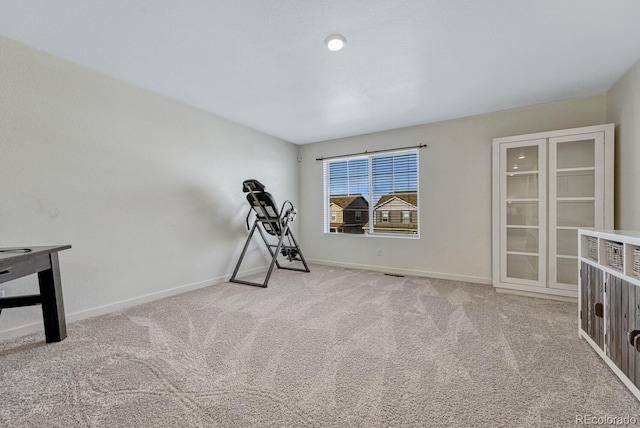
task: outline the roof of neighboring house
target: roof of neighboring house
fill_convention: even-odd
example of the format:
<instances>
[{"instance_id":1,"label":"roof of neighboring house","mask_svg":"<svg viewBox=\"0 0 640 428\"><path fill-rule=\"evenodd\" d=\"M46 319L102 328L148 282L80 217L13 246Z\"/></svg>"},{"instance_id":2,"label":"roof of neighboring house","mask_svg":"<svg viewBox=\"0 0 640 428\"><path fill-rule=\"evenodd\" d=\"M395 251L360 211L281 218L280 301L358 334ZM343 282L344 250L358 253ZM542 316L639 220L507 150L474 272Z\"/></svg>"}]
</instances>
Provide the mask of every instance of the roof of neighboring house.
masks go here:
<instances>
[{"instance_id":1,"label":"roof of neighboring house","mask_svg":"<svg viewBox=\"0 0 640 428\"><path fill-rule=\"evenodd\" d=\"M417 191L401 191L397 192L393 192L384 195L379 199L374 208L375 209L385 204L395 198L403 201L415 207L417 206Z\"/></svg>"},{"instance_id":2,"label":"roof of neighboring house","mask_svg":"<svg viewBox=\"0 0 640 428\"><path fill-rule=\"evenodd\" d=\"M358 194L359 195L332 195L330 198L330 202L335 204L339 206L344 209L348 207L351 204L357 199L361 198L367 203L363 196Z\"/></svg>"}]
</instances>

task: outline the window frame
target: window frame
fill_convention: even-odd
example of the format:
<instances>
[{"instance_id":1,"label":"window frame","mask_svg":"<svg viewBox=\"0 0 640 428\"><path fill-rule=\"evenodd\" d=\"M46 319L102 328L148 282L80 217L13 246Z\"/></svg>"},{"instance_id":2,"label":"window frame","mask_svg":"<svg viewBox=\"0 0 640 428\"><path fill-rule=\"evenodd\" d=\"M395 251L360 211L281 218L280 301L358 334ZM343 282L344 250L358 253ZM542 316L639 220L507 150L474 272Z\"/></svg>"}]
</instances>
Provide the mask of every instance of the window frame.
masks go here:
<instances>
[{"instance_id":1,"label":"window frame","mask_svg":"<svg viewBox=\"0 0 640 428\"><path fill-rule=\"evenodd\" d=\"M323 192L324 205L323 207L324 225L323 234L356 236L361 237L415 239L419 239L421 227L420 202L420 162L419 149L415 149L399 150L394 150L372 154L364 154L340 157L323 160ZM374 221L375 217L374 206L375 201L369 203L368 213L369 223L368 230L363 234L330 232L329 220L330 210L329 166L332 162L336 162L366 158L367 159L368 179L368 194L362 194L372 200L373 194L372 168L373 158L386 156L403 154L404 153L415 153L416 177L416 212L415 216L416 228L415 233L388 232L374 232ZM402 211L408 210L401 210L401 224L407 224L402 221ZM408 224L411 224L411 212L410 217ZM390 222L390 212L389 218L386 223Z\"/></svg>"}]
</instances>

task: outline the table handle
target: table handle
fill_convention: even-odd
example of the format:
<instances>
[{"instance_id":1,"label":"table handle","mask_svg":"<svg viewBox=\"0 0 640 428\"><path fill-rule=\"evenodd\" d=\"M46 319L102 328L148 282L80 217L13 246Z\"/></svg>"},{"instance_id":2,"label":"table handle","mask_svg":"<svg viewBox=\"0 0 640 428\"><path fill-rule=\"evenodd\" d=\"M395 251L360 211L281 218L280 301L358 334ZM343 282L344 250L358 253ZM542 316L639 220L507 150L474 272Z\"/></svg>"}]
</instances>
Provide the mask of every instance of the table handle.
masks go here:
<instances>
[{"instance_id":1,"label":"table handle","mask_svg":"<svg viewBox=\"0 0 640 428\"><path fill-rule=\"evenodd\" d=\"M8 275L11 273L11 269L5 269L7 270L0 271L0 277Z\"/></svg>"},{"instance_id":2,"label":"table handle","mask_svg":"<svg viewBox=\"0 0 640 428\"><path fill-rule=\"evenodd\" d=\"M628 338L631 345L635 347L638 352L640 352L640 340L638 340L640 337L640 330L633 330L628 332Z\"/></svg>"},{"instance_id":3,"label":"table handle","mask_svg":"<svg viewBox=\"0 0 640 428\"><path fill-rule=\"evenodd\" d=\"M594 306L594 313L596 317L598 317L603 318L604 314L604 310L603 305L602 303L596 303Z\"/></svg>"}]
</instances>

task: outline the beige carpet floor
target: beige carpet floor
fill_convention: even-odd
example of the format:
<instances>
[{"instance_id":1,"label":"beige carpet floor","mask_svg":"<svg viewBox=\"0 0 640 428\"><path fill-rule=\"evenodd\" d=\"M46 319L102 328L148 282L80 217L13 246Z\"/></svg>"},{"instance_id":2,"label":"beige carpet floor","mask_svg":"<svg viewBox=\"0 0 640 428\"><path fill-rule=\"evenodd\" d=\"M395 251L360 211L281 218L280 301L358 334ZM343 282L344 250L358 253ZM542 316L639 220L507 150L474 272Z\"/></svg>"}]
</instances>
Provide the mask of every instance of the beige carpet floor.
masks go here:
<instances>
[{"instance_id":1,"label":"beige carpet floor","mask_svg":"<svg viewBox=\"0 0 640 428\"><path fill-rule=\"evenodd\" d=\"M0 427L372 427L485 426L489 427L574 426L578 415L640 417L640 404L577 333L576 304L497 294L491 286L414 277L397 278L379 273L313 265L309 274L277 270L267 289L226 283L68 325L69 337L60 343L44 345L42 333L0 343Z\"/></svg>"}]
</instances>

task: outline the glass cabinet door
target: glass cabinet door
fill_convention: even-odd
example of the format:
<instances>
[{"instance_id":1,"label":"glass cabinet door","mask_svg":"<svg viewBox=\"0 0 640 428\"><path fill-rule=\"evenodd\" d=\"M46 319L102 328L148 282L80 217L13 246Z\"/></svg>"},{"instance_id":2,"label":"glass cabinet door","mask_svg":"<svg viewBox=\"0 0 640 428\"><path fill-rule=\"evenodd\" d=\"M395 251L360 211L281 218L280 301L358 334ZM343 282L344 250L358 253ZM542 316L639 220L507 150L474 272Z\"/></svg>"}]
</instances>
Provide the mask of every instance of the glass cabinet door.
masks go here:
<instances>
[{"instance_id":1,"label":"glass cabinet door","mask_svg":"<svg viewBox=\"0 0 640 428\"><path fill-rule=\"evenodd\" d=\"M603 227L603 195L604 185L602 169L595 166L601 165L604 154L604 132L549 138L549 287L577 291L578 273L577 228L591 229Z\"/></svg>"},{"instance_id":2,"label":"glass cabinet door","mask_svg":"<svg viewBox=\"0 0 640 428\"><path fill-rule=\"evenodd\" d=\"M502 204L500 208L501 262L501 281L533 286L546 286L546 167L546 139L522 142L503 144L500 149L500 191Z\"/></svg>"}]
</instances>

